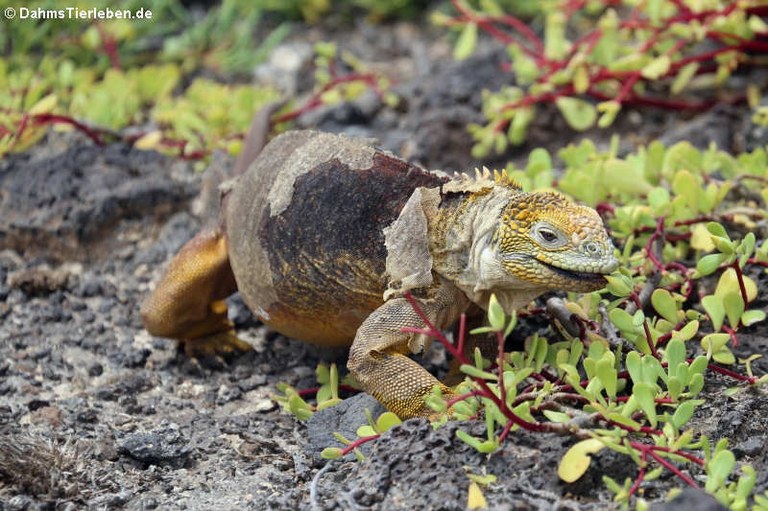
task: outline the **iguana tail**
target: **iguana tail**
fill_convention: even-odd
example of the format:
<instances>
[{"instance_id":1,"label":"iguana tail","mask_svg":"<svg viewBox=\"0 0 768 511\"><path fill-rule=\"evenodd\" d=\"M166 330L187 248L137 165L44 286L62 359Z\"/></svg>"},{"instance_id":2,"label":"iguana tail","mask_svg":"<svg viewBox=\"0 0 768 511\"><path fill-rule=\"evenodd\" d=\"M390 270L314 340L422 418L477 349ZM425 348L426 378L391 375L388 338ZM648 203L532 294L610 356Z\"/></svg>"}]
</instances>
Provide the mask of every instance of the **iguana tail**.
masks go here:
<instances>
[{"instance_id":1,"label":"iguana tail","mask_svg":"<svg viewBox=\"0 0 768 511\"><path fill-rule=\"evenodd\" d=\"M244 173L259 154L268 141L268 136L270 132L271 124L270 120L272 116L279 108L283 106L284 102L275 102L267 105L257 112L252 121L243 143L243 147L231 171L229 178L236 177Z\"/></svg>"},{"instance_id":2,"label":"iguana tail","mask_svg":"<svg viewBox=\"0 0 768 511\"><path fill-rule=\"evenodd\" d=\"M244 173L259 154L268 141L271 125L270 118L285 102L275 102L267 105L256 113L244 138L241 152L232 166L228 164L215 154L203 177L199 203L197 210L204 220L204 225L215 226L221 218L220 212L226 197L226 183Z\"/></svg>"}]
</instances>

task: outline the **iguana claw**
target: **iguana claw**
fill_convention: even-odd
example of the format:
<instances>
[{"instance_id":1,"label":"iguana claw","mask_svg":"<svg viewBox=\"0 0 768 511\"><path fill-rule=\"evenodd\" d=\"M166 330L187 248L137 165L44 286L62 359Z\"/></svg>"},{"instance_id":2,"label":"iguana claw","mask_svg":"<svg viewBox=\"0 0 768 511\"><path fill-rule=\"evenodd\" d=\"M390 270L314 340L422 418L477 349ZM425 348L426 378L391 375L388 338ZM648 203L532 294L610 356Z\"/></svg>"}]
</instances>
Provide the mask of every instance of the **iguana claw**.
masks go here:
<instances>
[{"instance_id":1,"label":"iguana claw","mask_svg":"<svg viewBox=\"0 0 768 511\"><path fill-rule=\"evenodd\" d=\"M237 337L233 329L229 331L222 332L203 337L181 341L185 354L192 358L202 358L220 356L251 351L252 349L251 345Z\"/></svg>"}]
</instances>

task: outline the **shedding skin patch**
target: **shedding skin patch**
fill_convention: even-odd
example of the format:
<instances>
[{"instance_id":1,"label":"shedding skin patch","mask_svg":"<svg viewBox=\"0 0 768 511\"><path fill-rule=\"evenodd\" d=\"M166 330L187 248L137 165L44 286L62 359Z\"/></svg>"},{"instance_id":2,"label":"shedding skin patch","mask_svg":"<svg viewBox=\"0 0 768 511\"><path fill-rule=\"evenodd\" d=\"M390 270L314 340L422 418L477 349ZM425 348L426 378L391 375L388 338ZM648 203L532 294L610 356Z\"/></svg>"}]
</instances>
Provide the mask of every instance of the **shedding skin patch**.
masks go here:
<instances>
[{"instance_id":1,"label":"shedding skin patch","mask_svg":"<svg viewBox=\"0 0 768 511\"><path fill-rule=\"evenodd\" d=\"M292 202L296 180L321 164L326 162L337 161L340 165L354 169L367 169L373 166L374 157L377 151L372 147L359 142L353 145L348 143L349 139L335 134L317 132L299 150L295 151L290 159L285 159L281 162L275 162L279 167L280 179L275 181L267 197L272 217L281 214Z\"/></svg>"},{"instance_id":2,"label":"shedding skin patch","mask_svg":"<svg viewBox=\"0 0 768 511\"><path fill-rule=\"evenodd\" d=\"M396 221L384 229L385 243L387 252L386 263L386 271L390 286L384 294L384 300L412 289L429 287L433 282L433 259L430 252L428 226L428 219L434 217L440 202L440 194L438 189L417 188L413 193L401 211Z\"/></svg>"}]
</instances>

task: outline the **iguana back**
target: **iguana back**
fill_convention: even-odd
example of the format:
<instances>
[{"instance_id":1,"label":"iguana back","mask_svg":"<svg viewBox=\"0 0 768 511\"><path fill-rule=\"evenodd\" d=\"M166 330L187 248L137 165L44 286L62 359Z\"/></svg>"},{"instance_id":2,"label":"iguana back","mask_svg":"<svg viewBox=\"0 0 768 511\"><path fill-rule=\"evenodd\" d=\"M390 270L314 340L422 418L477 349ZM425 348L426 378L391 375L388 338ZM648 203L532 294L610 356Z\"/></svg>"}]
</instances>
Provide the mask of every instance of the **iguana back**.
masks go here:
<instances>
[{"instance_id":1,"label":"iguana back","mask_svg":"<svg viewBox=\"0 0 768 511\"><path fill-rule=\"evenodd\" d=\"M382 296L386 288L384 230L395 221L414 190L419 187L440 187L447 179L373 147L370 143L332 134L309 131L294 131L279 136L269 143L247 171L233 185L225 205L230 260L241 295L252 310L271 327L288 336L325 345L348 345L364 319L383 302Z\"/></svg>"}]
</instances>

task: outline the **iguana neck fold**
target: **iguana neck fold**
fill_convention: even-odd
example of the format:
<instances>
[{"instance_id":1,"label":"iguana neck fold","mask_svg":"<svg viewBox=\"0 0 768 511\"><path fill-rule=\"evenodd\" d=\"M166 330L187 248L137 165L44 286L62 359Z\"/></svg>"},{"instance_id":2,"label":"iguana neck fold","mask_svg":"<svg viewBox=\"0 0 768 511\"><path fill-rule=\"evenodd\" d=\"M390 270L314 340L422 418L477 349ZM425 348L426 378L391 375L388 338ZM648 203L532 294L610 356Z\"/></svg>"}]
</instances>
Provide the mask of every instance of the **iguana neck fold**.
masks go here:
<instances>
[{"instance_id":1,"label":"iguana neck fold","mask_svg":"<svg viewBox=\"0 0 768 511\"><path fill-rule=\"evenodd\" d=\"M434 271L445 277L465 293L475 303L486 309L492 289L506 311L510 312L523 306L545 290L540 287L512 277L502 267L495 241L499 220L508 204L523 193L518 189L489 182L482 186L466 183L467 191L461 191L454 183L449 192L443 195L443 199L429 227Z\"/></svg>"}]
</instances>

